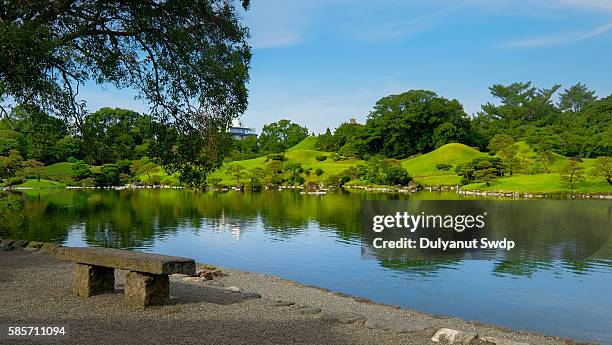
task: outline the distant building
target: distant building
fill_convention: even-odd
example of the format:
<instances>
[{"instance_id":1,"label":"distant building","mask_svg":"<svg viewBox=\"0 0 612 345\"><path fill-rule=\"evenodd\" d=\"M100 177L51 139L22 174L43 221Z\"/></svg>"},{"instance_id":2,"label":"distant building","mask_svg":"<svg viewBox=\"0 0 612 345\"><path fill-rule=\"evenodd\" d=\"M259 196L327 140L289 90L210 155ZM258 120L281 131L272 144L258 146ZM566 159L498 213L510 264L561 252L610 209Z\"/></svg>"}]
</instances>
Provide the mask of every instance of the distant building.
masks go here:
<instances>
[{"instance_id":1,"label":"distant building","mask_svg":"<svg viewBox=\"0 0 612 345\"><path fill-rule=\"evenodd\" d=\"M350 124L357 124L357 122L355 118L350 118L349 121Z\"/></svg>"},{"instance_id":2,"label":"distant building","mask_svg":"<svg viewBox=\"0 0 612 345\"><path fill-rule=\"evenodd\" d=\"M242 122L236 118L229 127L228 130L230 134L231 134L233 138L238 140L251 136L257 136L257 135L254 128L247 127L243 126Z\"/></svg>"}]
</instances>

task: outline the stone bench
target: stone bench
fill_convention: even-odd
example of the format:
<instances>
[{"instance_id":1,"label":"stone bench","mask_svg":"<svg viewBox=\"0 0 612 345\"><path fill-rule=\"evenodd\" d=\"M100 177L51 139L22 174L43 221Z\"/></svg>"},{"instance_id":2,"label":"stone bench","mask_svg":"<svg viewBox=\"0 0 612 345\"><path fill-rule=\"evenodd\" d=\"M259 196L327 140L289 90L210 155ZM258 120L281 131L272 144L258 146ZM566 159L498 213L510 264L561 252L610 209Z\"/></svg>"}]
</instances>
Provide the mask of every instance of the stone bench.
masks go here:
<instances>
[{"instance_id":1,"label":"stone bench","mask_svg":"<svg viewBox=\"0 0 612 345\"><path fill-rule=\"evenodd\" d=\"M52 253L56 258L65 261L71 261L75 263L74 274L74 291L78 296L86 297L114 291L114 269L128 270L125 280L125 299L127 304L136 308L144 308L151 305L163 305L169 300L169 274L179 273L191 275L195 274L195 260L186 258L135 252L124 250L105 248L71 247L59 247Z\"/></svg>"}]
</instances>

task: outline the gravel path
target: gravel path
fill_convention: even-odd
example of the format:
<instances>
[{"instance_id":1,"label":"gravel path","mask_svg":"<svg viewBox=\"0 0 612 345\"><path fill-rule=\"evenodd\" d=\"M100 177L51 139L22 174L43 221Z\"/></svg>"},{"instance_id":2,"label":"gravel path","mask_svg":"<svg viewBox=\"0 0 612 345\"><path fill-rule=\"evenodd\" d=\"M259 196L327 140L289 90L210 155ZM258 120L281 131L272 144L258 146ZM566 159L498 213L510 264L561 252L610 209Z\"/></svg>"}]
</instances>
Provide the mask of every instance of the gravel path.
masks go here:
<instances>
[{"instance_id":1,"label":"gravel path","mask_svg":"<svg viewBox=\"0 0 612 345\"><path fill-rule=\"evenodd\" d=\"M119 293L100 295L85 300L72 295L72 264L58 261L41 251L35 252L15 250L0 252L0 325L68 325L68 335L64 337L9 340L4 334L0 334L0 344L42 343L47 344L321 344L438 344L430 340L438 328L447 328L479 334L470 344L488 344L481 339L488 336L496 337L499 344L517 345L513 342L533 344L566 344L574 342L535 334L514 332L496 327L452 318L443 318L389 306L380 305L270 276L222 269L228 275L208 280L177 275L171 276L171 304L139 311L130 309L123 303L123 295ZM116 270L116 289L122 290L124 272ZM504 343L498 339L513 341Z\"/></svg>"}]
</instances>

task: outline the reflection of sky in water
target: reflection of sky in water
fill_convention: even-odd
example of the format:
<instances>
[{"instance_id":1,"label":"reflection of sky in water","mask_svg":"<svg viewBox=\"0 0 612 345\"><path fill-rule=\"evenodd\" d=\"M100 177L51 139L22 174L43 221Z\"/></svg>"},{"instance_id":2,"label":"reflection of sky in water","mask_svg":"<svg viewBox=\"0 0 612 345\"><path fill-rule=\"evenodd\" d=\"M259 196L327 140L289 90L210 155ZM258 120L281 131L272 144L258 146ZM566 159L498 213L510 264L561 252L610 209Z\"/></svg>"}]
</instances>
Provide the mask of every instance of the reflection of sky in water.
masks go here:
<instances>
[{"instance_id":1,"label":"reflection of sky in water","mask_svg":"<svg viewBox=\"0 0 612 345\"><path fill-rule=\"evenodd\" d=\"M219 212L204 216L190 214L180 217L152 211L152 230L141 224L129 232L115 230L123 226L115 218L102 216L94 222L89 214L74 215L63 238L66 244L73 246L99 245L106 243L134 243L134 247L140 250L195 258L199 262L270 274L390 304L394 304L436 314L447 315L573 338L612 343L612 259L612 250L608 249L606 259L581 262L554 260L537 260L517 262L504 262L498 259L482 260L450 260L408 268L403 262L383 262L379 259L361 260L361 241L358 234L344 229L355 214L329 214L332 203L319 205L317 216L310 215L300 219L288 219L289 215L299 214L303 205L299 196L282 206L285 212L273 213L261 209L249 210L219 208ZM543 248L551 254L566 250L572 243L543 243ZM563 226L552 222L541 236L545 239ZM333 201L339 203L355 201L348 197Z\"/></svg>"}]
</instances>

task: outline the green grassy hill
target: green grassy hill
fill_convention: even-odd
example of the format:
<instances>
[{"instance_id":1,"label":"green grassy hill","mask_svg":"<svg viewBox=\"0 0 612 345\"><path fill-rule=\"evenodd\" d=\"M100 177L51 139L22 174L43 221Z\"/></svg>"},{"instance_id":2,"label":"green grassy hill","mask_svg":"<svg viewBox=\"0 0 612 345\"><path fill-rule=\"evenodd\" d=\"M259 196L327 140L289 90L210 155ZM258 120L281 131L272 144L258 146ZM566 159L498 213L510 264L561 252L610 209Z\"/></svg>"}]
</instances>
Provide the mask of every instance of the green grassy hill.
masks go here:
<instances>
[{"instance_id":1,"label":"green grassy hill","mask_svg":"<svg viewBox=\"0 0 612 345\"><path fill-rule=\"evenodd\" d=\"M315 150L316 140L315 136L309 136L301 142L284 153L286 159L285 162L300 163L305 171L311 169L312 173L307 180L312 181L321 181L332 175L338 174L351 166L365 163L364 161L354 159L338 161L333 161L331 157L332 153L319 151ZM218 178L222 179L222 184L231 185L236 184L236 179L227 174L228 167L234 164L239 164L248 170L255 167L259 167L265 170L269 160L265 156L252 159L233 162L225 165L221 168L211 174L208 178ZM317 177L314 173L317 169L323 169L323 174ZM324 161L317 161L316 156L327 156L328 158ZM248 182L246 175L240 182Z\"/></svg>"},{"instance_id":2,"label":"green grassy hill","mask_svg":"<svg viewBox=\"0 0 612 345\"><path fill-rule=\"evenodd\" d=\"M36 179L28 179L23 183L14 187L21 188L44 189L57 188L61 188L65 187L65 184L55 181L53 181L42 179L40 181Z\"/></svg>"},{"instance_id":3,"label":"green grassy hill","mask_svg":"<svg viewBox=\"0 0 612 345\"><path fill-rule=\"evenodd\" d=\"M402 161L402 165L416 181L426 185L456 185L460 183L461 178L455 174L455 167L460 164L469 162L478 157L486 157L488 155L466 145L457 143L451 143L443 146L431 152L412 158ZM436 168L436 164L448 164L453 166L449 170L443 171Z\"/></svg>"},{"instance_id":4,"label":"green grassy hill","mask_svg":"<svg viewBox=\"0 0 612 345\"><path fill-rule=\"evenodd\" d=\"M553 153L553 164L549 167L550 174L543 173L530 175L522 174L517 174L500 178L496 180L489 186L483 183L474 183L461 187L465 189L474 190L508 191L542 193L582 192L587 193L612 193L612 186L602 179L597 179L589 175L595 159L585 159L579 164L585 168L585 181L578 183L573 190L562 184L560 178L559 171L566 163L569 158ZM452 143L443 146L431 152L401 161L402 165L416 181L425 186L460 185L462 178L455 173L455 167L460 164L469 162L476 158L490 156L464 144ZM306 180L322 181L331 175L340 173L348 167L366 163L361 160L355 160L333 161L331 157L332 153L315 150L316 137L309 137L284 153L287 162L300 163L305 170L312 169L312 173L319 168L325 172L320 176L310 175ZM210 178L222 178L222 184L231 185L237 184L235 179L227 174L227 168L234 164L239 164L248 170L254 167L266 168L268 161L268 157L261 157L253 159L232 162L211 174ZM525 142L515 143L520 151L529 156L536 157L533 149ZM446 171L437 169L437 164L448 164L453 166ZM327 156L326 161L317 161L316 156ZM248 176L241 178L241 183L248 182ZM360 184L360 181L353 181L348 184Z\"/></svg>"},{"instance_id":5,"label":"green grassy hill","mask_svg":"<svg viewBox=\"0 0 612 345\"><path fill-rule=\"evenodd\" d=\"M73 165L72 163L64 162L59 162L61 163L56 163L45 167L44 171L43 171L42 175L54 180L63 180L68 178L72 178L74 175L73 168L72 170Z\"/></svg>"}]
</instances>

